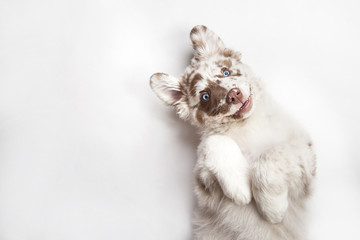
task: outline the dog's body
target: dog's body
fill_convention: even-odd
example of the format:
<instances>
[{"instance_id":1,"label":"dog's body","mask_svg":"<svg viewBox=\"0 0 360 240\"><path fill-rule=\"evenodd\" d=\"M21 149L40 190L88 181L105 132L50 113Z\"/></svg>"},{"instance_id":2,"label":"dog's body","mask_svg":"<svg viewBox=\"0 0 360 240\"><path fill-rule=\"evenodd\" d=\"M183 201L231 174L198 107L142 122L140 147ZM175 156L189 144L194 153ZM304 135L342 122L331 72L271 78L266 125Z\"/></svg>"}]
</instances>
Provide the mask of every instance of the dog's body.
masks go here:
<instances>
[{"instance_id":1,"label":"dog's body","mask_svg":"<svg viewBox=\"0 0 360 240\"><path fill-rule=\"evenodd\" d=\"M201 240L286 239L302 239L304 231L302 222L305 202L311 192L312 181L316 171L316 164L311 142L307 134L299 125L283 112L265 91L262 83L240 59L241 54L226 48L218 36L204 26L195 26L190 35L195 52L194 58L182 77L176 78L163 73L154 74L151 78L151 86L158 97L171 106L175 106L180 117L190 122L201 129L202 139L198 149L198 159L195 169L195 192L198 199L198 209L195 219L195 239Z\"/></svg>"}]
</instances>

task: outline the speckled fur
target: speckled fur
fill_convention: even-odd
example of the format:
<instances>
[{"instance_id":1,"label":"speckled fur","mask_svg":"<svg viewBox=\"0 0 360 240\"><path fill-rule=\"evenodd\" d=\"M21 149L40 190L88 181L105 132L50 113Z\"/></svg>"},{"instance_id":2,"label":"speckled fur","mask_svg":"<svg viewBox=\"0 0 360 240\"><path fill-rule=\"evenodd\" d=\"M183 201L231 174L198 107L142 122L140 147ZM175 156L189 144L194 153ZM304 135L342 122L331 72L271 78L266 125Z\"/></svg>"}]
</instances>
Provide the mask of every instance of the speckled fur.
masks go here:
<instances>
[{"instance_id":1,"label":"speckled fur","mask_svg":"<svg viewBox=\"0 0 360 240\"><path fill-rule=\"evenodd\" d=\"M175 107L179 117L198 127L202 135L202 139L198 149L198 159L195 169L195 193L198 200L198 209L194 218L194 240L240 240L287 239L305 239L305 204L312 191L312 183L316 173L316 162L311 140L305 130L282 110L266 91L262 83L250 69L241 60L241 54L226 47L220 38L206 26L197 26L192 29L190 36L194 49L194 57L182 76L179 79L164 73L156 73L151 78L151 87L158 97L171 106ZM241 103L235 104L227 102L227 92L234 88L241 89ZM247 98L252 104L248 111L237 113ZM203 92L209 93L210 99L206 101L201 100ZM223 76L224 68L230 72L230 76Z\"/></svg>"}]
</instances>

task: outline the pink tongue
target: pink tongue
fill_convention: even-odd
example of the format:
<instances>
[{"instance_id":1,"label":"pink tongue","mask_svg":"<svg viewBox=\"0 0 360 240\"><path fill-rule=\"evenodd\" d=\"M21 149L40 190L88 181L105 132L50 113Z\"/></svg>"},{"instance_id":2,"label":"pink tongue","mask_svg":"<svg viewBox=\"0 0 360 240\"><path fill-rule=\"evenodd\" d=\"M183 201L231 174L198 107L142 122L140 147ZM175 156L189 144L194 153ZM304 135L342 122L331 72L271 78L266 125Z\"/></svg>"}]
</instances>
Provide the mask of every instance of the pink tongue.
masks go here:
<instances>
[{"instance_id":1,"label":"pink tongue","mask_svg":"<svg viewBox=\"0 0 360 240\"><path fill-rule=\"evenodd\" d=\"M247 104L249 100L246 100L243 104L240 109L241 110L245 107L246 107Z\"/></svg>"}]
</instances>

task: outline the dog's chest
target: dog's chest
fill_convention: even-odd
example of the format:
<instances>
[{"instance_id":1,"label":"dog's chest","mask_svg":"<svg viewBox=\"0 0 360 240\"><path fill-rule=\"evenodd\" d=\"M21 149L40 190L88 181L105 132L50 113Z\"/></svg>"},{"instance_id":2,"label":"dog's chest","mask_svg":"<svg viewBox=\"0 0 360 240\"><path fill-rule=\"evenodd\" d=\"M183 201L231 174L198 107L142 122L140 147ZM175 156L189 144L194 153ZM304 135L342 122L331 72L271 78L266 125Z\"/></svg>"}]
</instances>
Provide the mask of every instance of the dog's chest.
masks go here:
<instances>
[{"instance_id":1,"label":"dog's chest","mask_svg":"<svg viewBox=\"0 0 360 240\"><path fill-rule=\"evenodd\" d=\"M240 148L244 156L250 161L254 160L269 149L275 146L280 144L286 140L287 136L285 129L280 126L278 126L263 122L261 123L239 128L233 128L228 132L228 136L232 138L236 142Z\"/></svg>"}]
</instances>

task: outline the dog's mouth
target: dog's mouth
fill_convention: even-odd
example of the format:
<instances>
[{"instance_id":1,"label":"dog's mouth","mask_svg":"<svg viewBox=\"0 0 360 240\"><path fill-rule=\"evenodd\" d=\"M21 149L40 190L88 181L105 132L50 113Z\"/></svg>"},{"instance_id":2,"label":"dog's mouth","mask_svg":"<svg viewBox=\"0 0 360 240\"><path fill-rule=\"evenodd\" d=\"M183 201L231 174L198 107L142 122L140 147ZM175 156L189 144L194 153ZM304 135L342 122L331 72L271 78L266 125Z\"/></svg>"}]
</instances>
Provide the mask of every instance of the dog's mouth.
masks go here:
<instances>
[{"instance_id":1,"label":"dog's mouth","mask_svg":"<svg viewBox=\"0 0 360 240\"><path fill-rule=\"evenodd\" d=\"M241 117L246 113L250 111L252 107L252 99L251 94L248 99L244 102L236 112L232 115L230 116L236 118Z\"/></svg>"}]
</instances>

